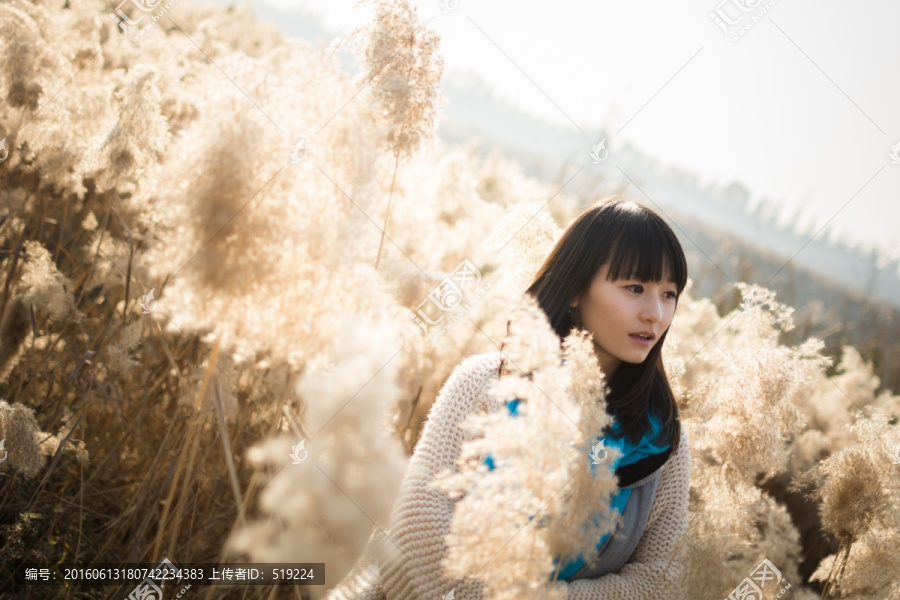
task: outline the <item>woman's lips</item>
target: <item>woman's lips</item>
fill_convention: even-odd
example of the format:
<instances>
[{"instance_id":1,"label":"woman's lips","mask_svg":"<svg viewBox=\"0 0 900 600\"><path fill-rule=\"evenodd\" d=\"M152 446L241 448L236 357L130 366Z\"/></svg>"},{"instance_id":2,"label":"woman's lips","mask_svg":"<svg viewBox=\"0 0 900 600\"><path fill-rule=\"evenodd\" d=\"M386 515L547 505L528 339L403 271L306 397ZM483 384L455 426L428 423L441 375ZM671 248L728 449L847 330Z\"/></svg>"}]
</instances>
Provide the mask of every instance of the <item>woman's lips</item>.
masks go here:
<instances>
[{"instance_id":1,"label":"woman's lips","mask_svg":"<svg viewBox=\"0 0 900 600\"><path fill-rule=\"evenodd\" d=\"M637 343L643 346L648 347L653 345L653 340L642 337L636 334L629 334L629 337Z\"/></svg>"}]
</instances>

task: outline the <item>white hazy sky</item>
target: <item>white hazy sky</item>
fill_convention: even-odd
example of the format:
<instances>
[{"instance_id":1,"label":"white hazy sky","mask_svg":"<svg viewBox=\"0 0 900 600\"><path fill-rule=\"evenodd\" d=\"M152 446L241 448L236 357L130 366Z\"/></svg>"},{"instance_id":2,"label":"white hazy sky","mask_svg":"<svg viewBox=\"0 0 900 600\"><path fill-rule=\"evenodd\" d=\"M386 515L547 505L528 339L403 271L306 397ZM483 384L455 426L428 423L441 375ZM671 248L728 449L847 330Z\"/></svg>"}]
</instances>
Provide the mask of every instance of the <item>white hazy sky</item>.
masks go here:
<instances>
[{"instance_id":1,"label":"white hazy sky","mask_svg":"<svg viewBox=\"0 0 900 600\"><path fill-rule=\"evenodd\" d=\"M703 182L739 180L759 196L777 200L791 212L802 204L803 225L832 229L858 243L876 243L892 255L900 255L900 164L892 164L889 152L900 140L900 66L896 29L900 21L900 1L883 0L854 4L832 0L743 0L757 8L745 14L736 7L742 0L629 1L556 0L552 3L448 0L453 9L443 14L439 0L411 0L423 21L433 16L429 26L441 34L446 76L453 71L472 71L493 85L497 94L533 115L579 131L608 127L610 149L627 140L658 159L698 172ZM368 7L354 8L355 0L264 0L282 10L300 9L319 15L326 29L338 32L363 23L372 12ZM765 12L737 42L731 40L708 15L719 7L729 18Z\"/></svg>"}]
</instances>

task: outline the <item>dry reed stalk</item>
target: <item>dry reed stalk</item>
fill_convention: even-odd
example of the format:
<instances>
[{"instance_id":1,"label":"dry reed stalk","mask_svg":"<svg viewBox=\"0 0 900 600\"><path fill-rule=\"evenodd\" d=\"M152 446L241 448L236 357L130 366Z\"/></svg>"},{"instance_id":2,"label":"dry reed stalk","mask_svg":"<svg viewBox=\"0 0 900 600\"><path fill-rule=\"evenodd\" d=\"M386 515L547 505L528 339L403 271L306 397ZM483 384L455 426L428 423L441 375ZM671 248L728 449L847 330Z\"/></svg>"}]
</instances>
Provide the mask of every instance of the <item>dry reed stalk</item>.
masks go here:
<instances>
[{"instance_id":1,"label":"dry reed stalk","mask_svg":"<svg viewBox=\"0 0 900 600\"><path fill-rule=\"evenodd\" d=\"M187 452L182 451L176 464L175 478L172 484L160 518L156 539L154 543L152 556L158 557L168 514L180 477L184 473L181 492L173 521L170 525L171 536L167 553L173 555L178 534L178 529L186 502L188 497L187 490L193 470L204 418L200 410L202 399L206 397L216 364L218 356L219 345L217 341L213 347L209 362L200 391L200 402L193 407L193 412L188 430L189 444Z\"/></svg>"},{"instance_id":2,"label":"dry reed stalk","mask_svg":"<svg viewBox=\"0 0 900 600\"><path fill-rule=\"evenodd\" d=\"M245 514L236 471L234 464L234 460L223 408L220 389L220 380L217 373L214 380L215 408L217 413L218 419L219 432L223 447L224 455L228 469L239 519L242 525L246 524Z\"/></svg>"}]
</instances>

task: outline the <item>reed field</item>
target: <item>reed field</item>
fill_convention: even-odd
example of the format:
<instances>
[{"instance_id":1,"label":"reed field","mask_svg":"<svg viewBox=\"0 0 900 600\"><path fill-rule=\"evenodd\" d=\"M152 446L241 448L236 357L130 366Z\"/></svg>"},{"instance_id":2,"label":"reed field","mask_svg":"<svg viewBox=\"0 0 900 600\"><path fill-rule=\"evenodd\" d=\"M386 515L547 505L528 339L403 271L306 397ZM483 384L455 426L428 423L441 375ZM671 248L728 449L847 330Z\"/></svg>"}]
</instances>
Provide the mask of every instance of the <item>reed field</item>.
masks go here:
<instances>
[{"instance_id":1,"label":"reed field","mask_svg":"<svg viewBox=\"0 0 900 600\"><path fill-rule=\"evenodd\" d=\"M564 598L564 583L545 584L554 553L592 540L564 534L607 506L587 504L616 487L609 477L589 489L565 443L604 425L601 374L585 337L571 334L561 350L538 309L519 295L566 226L590 201L526 177L518 165L497 155L482 159L474 145L448 148L434 137L442 115L440 38L404 0L374 0L372 21L328 47L315 47L257 21L249 5L223 8L180 0L118 15L115 0L0 1L0 441L0 598L126 598L135 585L42 585L17 582L20 565L127 563L326 563L324 586L194 586L179 598L320 599L353 568L373 530L389 528L390 514L424 419L447 377L465 356L498 350L511 319L510 355L524 372L512 372L499 392L519 395L526 415L514 429L486 421L483 442L515 459L518 473L501 492L461 494L454 517L455 572L480 571L491 598ZM681 296L663 355L692 452L689 528L680 545L678 585L658 597L721 600L766 559L780 571L789 598L900 600L900 398L874 374L879 367L852 345L835 348L798 331L795 308L753 281L721 281L733 303L693 294L704 266ZM515 531L503 523L514 500L525 513L546 506L546 519L577 518L556 528L525 527L514 545L497 554ZM435 311L435 299L461 271L477 276L459 285L456 309ZM441 484L453 495L479 475L463 466ZM348 74L336 55L341 48L358 56L360 72ZM775 598L781 588L768 585L763 597Z\"/></svg>"}]
</instances>

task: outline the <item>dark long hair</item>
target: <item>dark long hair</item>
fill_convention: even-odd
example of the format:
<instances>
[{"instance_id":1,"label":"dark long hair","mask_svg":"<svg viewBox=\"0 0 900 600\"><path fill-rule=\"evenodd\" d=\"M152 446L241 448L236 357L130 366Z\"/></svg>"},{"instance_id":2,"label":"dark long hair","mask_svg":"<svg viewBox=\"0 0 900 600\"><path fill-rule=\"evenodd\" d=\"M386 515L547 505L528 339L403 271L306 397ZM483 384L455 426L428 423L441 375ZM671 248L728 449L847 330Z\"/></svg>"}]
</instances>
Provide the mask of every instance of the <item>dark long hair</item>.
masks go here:
<instances>
[{"instance_id":1,"label":"dark long hair","mask_svg":"<svg viewBox=\"0 0 900 600\"><path fill-rule=\"evenodd\" d=\"M658 214L648 208L617 195L599 201L589 206L570 224L546 259L526 292L534 297L547 316L560 341L575 327L569 307L572 300L587 291L600 267L609 262L608 280L612 281L620 278L644 281L661 281L667 276L677 285L676 303L687 282L687 265L683 250L673 231ZM643 362L635 364L622 361L608 382L607 411L611 415L616 410L618 423L613 430L617 435L624 433L635 445L650 428L649 415L653 414L663 424L656 443L671 442L673 455L680 442L680 423L677 405L664 368L661 351L669 329L660 337Z\"/></svg>"}]
</instances>

